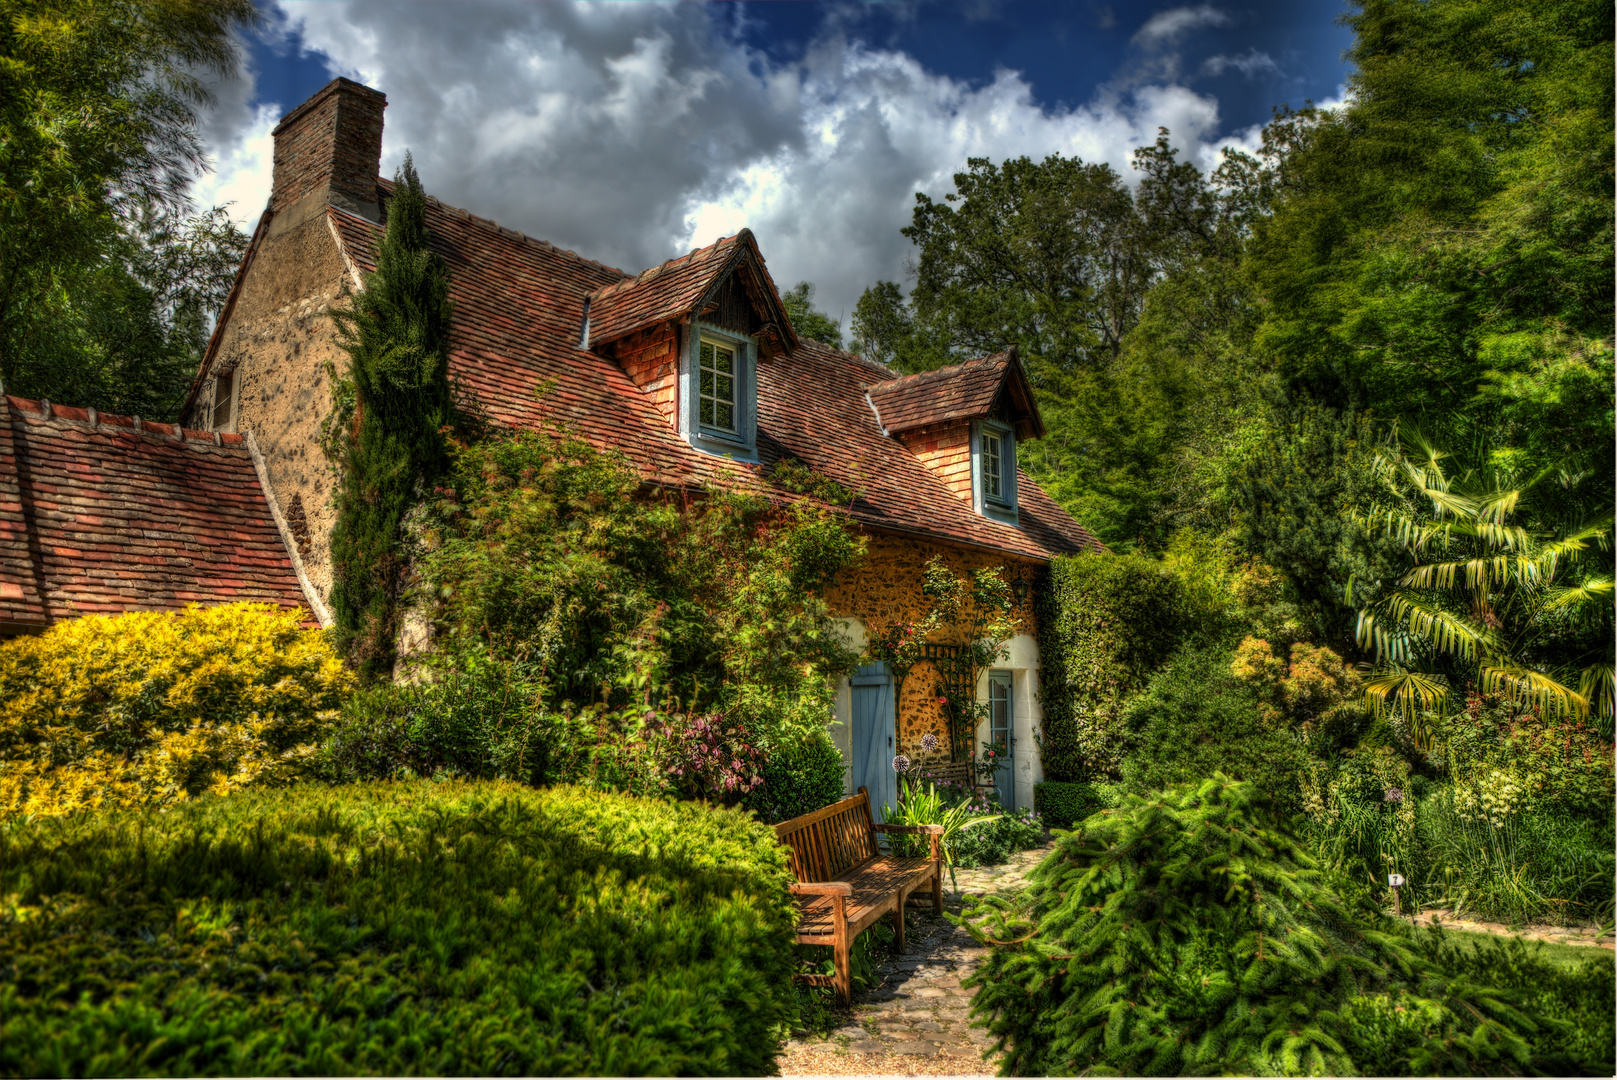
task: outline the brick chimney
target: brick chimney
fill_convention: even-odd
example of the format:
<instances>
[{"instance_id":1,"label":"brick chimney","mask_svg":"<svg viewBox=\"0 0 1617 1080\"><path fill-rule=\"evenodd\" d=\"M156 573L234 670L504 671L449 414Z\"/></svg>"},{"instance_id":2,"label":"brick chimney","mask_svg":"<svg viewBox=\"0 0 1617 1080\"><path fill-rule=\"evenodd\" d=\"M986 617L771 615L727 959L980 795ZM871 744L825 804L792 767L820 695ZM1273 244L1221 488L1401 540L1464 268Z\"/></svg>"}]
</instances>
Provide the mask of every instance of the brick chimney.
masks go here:
<instances>
[{"instance_id":1,"label":"brick chimney","mask_svg":"<svg viewBox=\"0 0 1617 1080\"><path fill-rule=\"evenodd\" d=\"M292 227L329 204L361 214L377 221L379 217L376 183L380 162L385 94L339 76L285 116L274 131L273 183L269 209L277 215L271 229L277 232Z\"/></svg>"}]
</instances>

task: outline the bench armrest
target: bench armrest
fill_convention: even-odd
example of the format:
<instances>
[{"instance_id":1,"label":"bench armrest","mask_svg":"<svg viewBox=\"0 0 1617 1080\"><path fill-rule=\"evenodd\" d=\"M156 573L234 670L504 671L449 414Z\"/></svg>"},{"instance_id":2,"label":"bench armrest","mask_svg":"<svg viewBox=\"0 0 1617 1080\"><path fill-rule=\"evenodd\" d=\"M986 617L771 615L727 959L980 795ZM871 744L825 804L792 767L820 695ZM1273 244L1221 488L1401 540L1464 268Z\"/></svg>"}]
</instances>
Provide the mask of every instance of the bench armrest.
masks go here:
<instances>
[{"instance_id":1,"label":"bench armrest","mask_svg":"<svg viewBox=\"0 0 1617 1080\"><path fill-rule=\"evenodd\" d=\"M796 882L789 884L790 891L795 895L816 895L851 896L852 888L850 883L839 881L831 882Z\"/></svg>"},{"instance_id":2,"label":"bench armrest","mask_svg":"<svg viewBox=\"0 0 1617 1080\"><path fill-rule=\"evenodd\" d=\"M941 836L944 830L941 825L897 825L878 823L873 826L877 832L892 833L931 834Z\"/></svg>"}]
</instances>

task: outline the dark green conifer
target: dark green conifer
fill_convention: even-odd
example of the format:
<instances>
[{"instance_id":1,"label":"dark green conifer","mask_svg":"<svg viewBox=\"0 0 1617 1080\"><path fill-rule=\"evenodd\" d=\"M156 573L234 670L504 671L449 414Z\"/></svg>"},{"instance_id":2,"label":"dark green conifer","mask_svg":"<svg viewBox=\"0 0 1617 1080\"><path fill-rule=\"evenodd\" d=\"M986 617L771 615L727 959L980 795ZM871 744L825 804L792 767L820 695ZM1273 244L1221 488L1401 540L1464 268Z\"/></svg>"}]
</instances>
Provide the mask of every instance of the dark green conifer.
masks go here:
<instances>
[{"instance_id":1,"label":"dark green conifer","mask_svg":"<svg viewBox=\"0 0 1617 1080\"><path fill-rule=\"evenodd\" d=\"M378 250L377 266L349 308L332 312L341 343L351 359L345 385L339 385L334 448L342 473L332 545L334 574L333 603L339 640L360 672L374 676L390 671L396 639L398 604L405 563L401 553L403 519L421 489L442 474L448 462L443 429L451 418L446 339L452 310L446 264L428 245L425 194L408 153L387 206L386 231Z\"/></svg>"},{"instance_id":2,"label":"dark green conifer","mask_svg":"<svg viewBox=\"0 0 1617 1080\"><path fill-rule=\"evenodd\" d=\"M1498 993L1443 971L1408 933L1377 912L1345 900L1252 784L1216 776L1147 797L1127 796L1120 807L1092 816L1060 840L1017 899L987 898L966 916L979 936L999 946L965 985L978 987L973 1006L1006 1050L1006 1075L1357 1074L1373 1059L1402 1074L1522 1072L1529 1062L1528 1033L1536 1024Z\"/></svg>"}]
</instances>

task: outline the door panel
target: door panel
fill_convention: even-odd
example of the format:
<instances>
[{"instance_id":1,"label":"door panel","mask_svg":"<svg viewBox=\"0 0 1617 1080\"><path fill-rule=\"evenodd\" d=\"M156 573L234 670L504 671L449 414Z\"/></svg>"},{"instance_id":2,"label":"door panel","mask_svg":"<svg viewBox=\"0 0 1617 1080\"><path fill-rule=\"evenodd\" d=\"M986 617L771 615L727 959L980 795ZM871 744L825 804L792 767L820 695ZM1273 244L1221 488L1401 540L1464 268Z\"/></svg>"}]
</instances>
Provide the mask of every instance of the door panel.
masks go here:
<instances>
[{"instance_id":1,"label":"door panel","mask_svg":"<svg viewBox=\"0 0 1617 1080\"><path fill-rule=\"evenodd\" d=\"M1015 799L1013 765L1015 755L1014 722L1014 708L1011 672L989 672L989 699L990 709L989 738L991 742L1004 744L1005 752L999 768L995 770L994 781L1001 804L1007 809L1015 809Z\"/></svg>"},{"instance_id":2,"label":"door panel","mask_svg":"<svg viewBox=\"0 0 1617 1080\"><path fill-rule=\"evenodd\" d=\"M861 667L850 680L852 703L852 786L855 794L860 786L868 787L873 815L877 821L883 821L883 806L897 804L896 776L892 769L894 721L892 678L883 664Z\"/></svg>"}]
</instances>

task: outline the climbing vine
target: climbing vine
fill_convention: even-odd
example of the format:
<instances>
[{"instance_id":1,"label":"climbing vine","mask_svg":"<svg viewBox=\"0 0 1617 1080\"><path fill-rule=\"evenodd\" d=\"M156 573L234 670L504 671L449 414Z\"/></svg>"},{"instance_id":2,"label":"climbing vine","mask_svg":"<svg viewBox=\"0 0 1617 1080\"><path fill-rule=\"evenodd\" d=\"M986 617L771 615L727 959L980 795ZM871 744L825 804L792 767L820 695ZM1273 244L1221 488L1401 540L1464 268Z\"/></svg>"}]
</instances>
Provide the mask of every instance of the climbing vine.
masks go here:
<instances>
[{"instance_id":1,"label":"climbing vine","mask_svg":"<svg viewBox=\"0 0 1617 1080\"><path fill-rule=\"evenodd\" d=\"M332 596L338 642L360 673L374 677L391 671L398 626L400 597L407 560L401 550L406 515L426 487L446 471L449 459L442 429L450 421L452 404L447 364L447 335L452 310L447 269L441 257L428 248L425 194L408 154L387 207L387 229L379 246L376 267L348 308L331 311L341 344L349 358L348 371L334 379L336 407L326 426L326 452L341 473L332 543L334 579Z\"/></svg>"}]
</instances>

